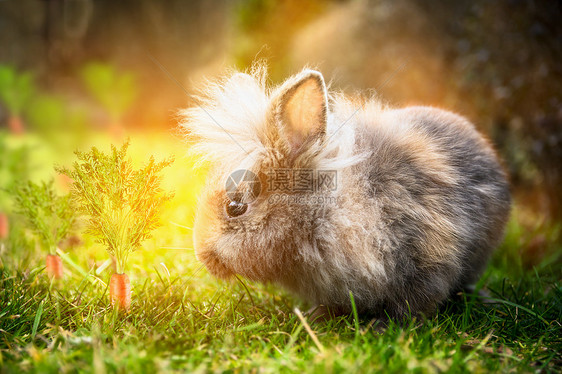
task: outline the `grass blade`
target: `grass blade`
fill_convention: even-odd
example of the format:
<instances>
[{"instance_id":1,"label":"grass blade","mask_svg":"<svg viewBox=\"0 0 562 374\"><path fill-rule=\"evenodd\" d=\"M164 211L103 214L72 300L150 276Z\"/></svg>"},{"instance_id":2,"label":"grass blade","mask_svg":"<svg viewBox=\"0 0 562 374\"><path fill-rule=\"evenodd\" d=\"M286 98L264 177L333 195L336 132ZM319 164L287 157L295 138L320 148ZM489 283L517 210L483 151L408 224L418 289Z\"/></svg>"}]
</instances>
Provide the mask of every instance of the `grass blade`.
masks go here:
<instances>
[{"instance_id":1,"label":"grass blade","mask_svg":"<svg viewBox=\"0 0 562 374\"><path fill-rule=\"evenodd\" d=\"M37 311L36 314L33 325L31 336L32 334L32 339L36 339L35 338L40 321L42 316L43 310L44 301L41 301L41 302Z\"/></svg>"},{"instance_id":2,"label":"grass blade","mask_svg":"<svg viewBox=\"0 0 562 374\"><path fill-rule=\"evenodd\" d=\"M550 324L545 318L528 308L513 302L507 300L497 299L498 298L484 297L485 301L490 302L494 302L501 303L518 308L526 312L539 319L539 320L547 325L551 325Z\"/></svg>"},{"instance_id":3,"label":"grass blade","mask_svg":"<svg viewBox=\"0 0 562 374\"><path fill-rule=\"evenodd\" d=\"M324 351L324 347L318 339L316 335L309 325L299 309L295 307L294 311L297 316L300 320L305 329L321 353L325 352Z\"/></svg>"},{"instance_id":4,"label":"grass blade","mask_svg":"<svg viewBox=\"0 0 562 374\"><path fill-rule=\"evenodd\" d=\"M66 263L69 265L83 277L89 281L90 283L94 284L98 282L105 286L105 282L104 282L99 278L92 274L87 272L81 267L77 264L64 252L60 249L58 248L57 247L56 252L64 261Z\"/></svg>"},{"instance_id":5,"label":"grass blade","mask_svg":"<svg viewBox=\"0 0 562 374\"><path fill-rule=\"evenodd\" d=\"M359 319L357 310L356 305L354 299L353 293L350 290L349 294L352 306L353 316L354 316L355 334L355 338L356 340L359 336L360 331L359 326Z\"/></svg>"}]
</instances>

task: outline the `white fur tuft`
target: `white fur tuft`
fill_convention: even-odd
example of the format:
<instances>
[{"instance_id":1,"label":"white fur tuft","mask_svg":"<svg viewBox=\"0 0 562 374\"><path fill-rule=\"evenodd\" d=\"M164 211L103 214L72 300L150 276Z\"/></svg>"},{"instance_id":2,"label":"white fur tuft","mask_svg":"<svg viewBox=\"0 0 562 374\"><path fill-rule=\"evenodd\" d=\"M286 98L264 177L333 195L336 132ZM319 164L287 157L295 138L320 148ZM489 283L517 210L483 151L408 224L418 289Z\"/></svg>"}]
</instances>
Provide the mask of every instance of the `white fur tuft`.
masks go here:
<instances>
[{"instance_id":1,"label":"white fur tuft","mask_svg":"<svg viewBox=\"0 0 562 374\"><path fill-rule=\"evenodd\" d=\"M180 131L191 141L190 152L195 153L203 160L234 168L249 167L261 158L271 153L269 148L278 142L270 137L278 136L268 128L274 95L279 87L267 87L266 82L267 78L265 65L257 65L248 73L234 72L227 78L208 84L195 99L195 105L180 112ZM314 143L300 158L306 160L307 165L312 168L338 170L354 164L364 159L366 155L354 153L355 135L353 118L345 123L357 108L352 102L339 95L331 98L330 102L339 115L333 115L332 110L328 111L328 129L324 141Z\"/></svg>"}]
</instances>

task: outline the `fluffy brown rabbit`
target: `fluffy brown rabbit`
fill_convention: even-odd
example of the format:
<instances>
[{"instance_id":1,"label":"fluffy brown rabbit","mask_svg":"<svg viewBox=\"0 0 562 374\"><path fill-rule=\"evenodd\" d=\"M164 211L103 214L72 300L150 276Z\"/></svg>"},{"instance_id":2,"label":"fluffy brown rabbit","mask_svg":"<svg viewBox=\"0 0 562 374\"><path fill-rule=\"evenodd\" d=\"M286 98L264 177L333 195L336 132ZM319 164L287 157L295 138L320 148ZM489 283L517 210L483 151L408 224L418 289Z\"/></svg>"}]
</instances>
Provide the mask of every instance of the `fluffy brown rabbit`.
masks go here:
<instances>
[{"instance_id":1,"label":"fluffy brown rabbit","mask_svg":"<svg viewBox=\"0 0 562 374\"><path fill-rule=\"evenodd\" d=\"M350 291L361 314L399 318L411 314L430 313L453 292L476 281L483 270L493 250L501 240L510 209L510 195L506 177L490 145L467 120L453 113L430 107L411 107L403 109L387 109L374 99L360 104L340 94L329 94L320 72L306 69L277 87L267 88L265 69L260 66L248 74L236 73L218 83L210 84L199 98L199 105L185 110L182 125L195 150L206 157L213 166L207 185L200 199L194 229L194 243L197 256L214 275L224 279L239 274L253 280L280 284L312 303L328 306L339 314L351 311Z\"/></svg>"}]
</instances>

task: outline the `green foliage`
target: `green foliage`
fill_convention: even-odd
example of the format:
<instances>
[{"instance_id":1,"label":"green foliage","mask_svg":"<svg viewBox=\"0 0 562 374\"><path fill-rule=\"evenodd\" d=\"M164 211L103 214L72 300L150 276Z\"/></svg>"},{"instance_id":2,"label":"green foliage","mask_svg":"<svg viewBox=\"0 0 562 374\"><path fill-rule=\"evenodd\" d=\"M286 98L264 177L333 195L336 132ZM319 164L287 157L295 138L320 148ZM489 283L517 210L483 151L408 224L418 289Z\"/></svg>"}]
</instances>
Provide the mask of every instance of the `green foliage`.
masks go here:
<instances>
[{"instance_id":1,"label":"green foliage","mask_svg":"<svg viewBox=\"0 0 562 374\"><path fill-rule=\"evenodd\" d=\"M15 68L10 66L0 65L0 98L6 107L12 115L20 115L26 104L35 92L35 87L33 78L31 74L27 72L23 73L18 73Z\"/></svg>"},{"instance_id":2,"label":"green foliage","mask_svg":"<svg viewBox=\"0 0 562 374\"><path fill-rule=\"evenodd\" d=\"M493 266L507 276L516 278L534 269L541 271L546 267L554 265L562 268L562 253L560 246L562 235L562 226L560 222L549 222L542 217L528 216L528 212L516 202L507 225L503 242L496 251L492 259Z\"/></svg>"},{"instance_id":3,"label":"green foliage","mask_svg":"<svg viewBox=\"0 0 562 374\"><path fill-rule=\"evenodd\" d=\"M10 197L10 193L15 187L20 182L27 179L29 172L29 150L26 146L22 146L15 148L9 147L6 136L0 133L0 211L6 211L11 200Z\"/></svg>"},{"instance_id":4,"label":"green foliage","mask_svg":"<svg viewBox=\"0 0 562 374\"><path fill-rule=\"evenodd\" d=\"M112 145L112 150L110 154L104 154L94 147L89 153L76 152L78 161L74 162L72 170L59 167L58 171L65 174L73 179L73 195L84 213L89 216L88 232L95 237L99 243L103 244L111 255L115 256L119 272L123 273L129 251L137 250L143 241L151 237L151 231L160 226L159 217L163 204L172 197L172 194L166 193L160 188L162 178L160 174L161 170L172 163L173 158L157 163L152 156L146 165L138 170L134 170L131 161L127 157L128 141L119 149Z\"/></svg>"},{"instance_id":5,"label":"green foliage","mask_svg":"<svg viewBox=\"0 0 562 374\"><path fill-rule=\"evenodd\" d=\"M68 137L73 137L78 138L83 132L86 127L86 113L83 111L69 108L68 104L63 98L50 95L37 95L30 103L26 118L36 131L40 132L43 138L47 137L54 142L60 141L61 138ZM77 143L78 139L72 142L73 144Z\"/></svg>"},{"instance_id":6,"label":"green foliage","mask_svg":"<svg viewBox=\"0 0 562 374\"><path fill-rule=\"evenodd\" d=\"M67 237L71 230L76 219L75 211L71 205L70 194L60 196L55 192L52 180L48 183L44 182L38 185L30 181L23 183L14 190L14 194L16 206L16 212L24 216L29 226L40 240L43 246L53 254L55 253L56 247L60 241Z\"/></svg>"},{"instance_id":7,"label":"green foliage","mask_svg":"<svg viewBox=\"0 0 562 374\"><path fill-rule=\"evenodd\" d=\"M113 65L98 63L90 63L83 68L81 72L81 77L85 86L89 92L103 107L111 118L112 121L119 122L124 114L134 101L137 93L137 89L135 77L132 72L119 72Z\"/></svg>"},{"instance_id":8,"label":"green foliage","mask_svg":"<svg viewBox=\"0 0 562 374\"><path fill-rule=\"evenodd\" d=\"M0 305L5 306L0 314L0 326L3 338L0 342L3 364L8 372L51 372L60 368L82 372L127 372L150 371L162 373L192 372L279 373L299 372L304 373L412 373L559 372L562 364L562 328L558 322L562 318L560 273L526 274L518 279L490 278L489 285L495 301L487 303L475 295L463 294L447 303L434 315L422 320L413 319L404 323L375 321L347 316L321 323L309 323L312 332L308 332L292 309L307 307L276 288L252 283L219 284L204 273L196 277L188 277L173 271L170 277L163 279L154 274L133 285L136 297L128 314L114 313L101 284L88 282L74 274L65 285L55 292L34 269L28 274L0 268ZM323 350L315 343L312 334L316 336Z\"/></svg>"}]
</instances>

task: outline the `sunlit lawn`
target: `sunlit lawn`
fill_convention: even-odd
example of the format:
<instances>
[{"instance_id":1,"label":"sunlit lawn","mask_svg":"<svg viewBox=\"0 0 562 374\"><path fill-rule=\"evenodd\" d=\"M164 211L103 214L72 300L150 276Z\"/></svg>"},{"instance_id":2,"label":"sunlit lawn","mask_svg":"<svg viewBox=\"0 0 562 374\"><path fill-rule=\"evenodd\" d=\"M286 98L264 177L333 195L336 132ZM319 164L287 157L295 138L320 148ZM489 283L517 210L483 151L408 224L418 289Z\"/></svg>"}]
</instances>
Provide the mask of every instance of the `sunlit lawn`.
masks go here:
<instances>
[{"instance_id":1,"label":"sunlit lawn","mask_svg":"<svg viewBox=\"0 0 562 374\"><path fill-rule=\"evenodd\" d=\"M562 298L560 258L562 247L552 244L547 255L533 268L524 268L520 260L521 237L525 233L514 216L506 240L480 283L490 294L492 300L485 304L478 296L462 294L445 304L435 316L384 325L376 321L346 317L323 323L310 324L296 315L294 309L306 310L311 306L271 285L259 285L240 278L230 283L214 280L196 259L192 247L191 229L197 193L204 179L204 172L193 167L194 161L185 155L185 145L171 134L132 134L130 152L134 161L140 165L151 153L159 160L174 154L177 160L165 173L164 188L175 192L175 197L167 206L162 219L163 225L141 249L130 256L127 270L133 285L132 306L128 312L121 312L110 306L107 285L113 270L108 254L89 237L80 235L81 243L72 248L62 248L65 271L64 281L50 281L44 270L45 257L17 218L13 219L10 237L2 246L0 269L0 372L177 372L374 372L472 372L499 371L528 372L535 371L556 372L562 370ZM31 144L35 180L56 177L52 165L70 165L73 147L49 146L36 136L10 137L10 144ZM89 136L79 147L84 150L94 145L106 151L112 141L108 136ZM545 230L547 241L556 227Z\"/></svg>"}]
</instances>

